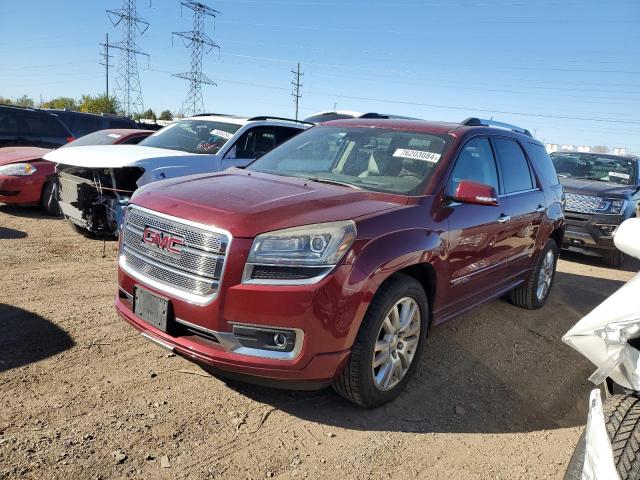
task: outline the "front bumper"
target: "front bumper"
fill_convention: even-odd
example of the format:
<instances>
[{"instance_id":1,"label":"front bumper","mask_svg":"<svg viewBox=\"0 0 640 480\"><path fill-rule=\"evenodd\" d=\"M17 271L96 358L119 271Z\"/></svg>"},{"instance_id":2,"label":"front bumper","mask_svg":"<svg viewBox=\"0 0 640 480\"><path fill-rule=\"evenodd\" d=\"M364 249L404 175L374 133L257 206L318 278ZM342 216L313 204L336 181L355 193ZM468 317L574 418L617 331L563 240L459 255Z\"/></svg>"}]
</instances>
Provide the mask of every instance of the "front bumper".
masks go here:
<instances>
[{"instance_id":1,"label":"front bumper","mask_svg":"<svg viewBox=\"0 0 640 480\"><path fill-rule=\"evenodd\" d=\"M33 174L25 176L10 176L0 175L0 202L9 204L30 205L38 204L40 201L42 189L46 179L46 175L41 175L37 172Z\"/></svg>"},{"instance_id":2,"label":"front bumper","mask_svg":"<svg viewBox=\"0 0 640 480\"><path fill-rule=\"evenodd\" d=\"M230 264L224 281L231 287L222 289L214 301L205 305L197 305L175 298L169 298L172 312L169 322L176 328L168 328L166 332L156 328L134 314L132 294L136 285L166 298L167 294L133 278L120 269L119 274L120 291L116 297L116 308L120 316L150 340L183 356L245 380L260 379L254 383L276 383L288 388L309 388L326 386L340 371L349 356L353 321L359 312L362 299L346 281L351 267L342 266L318 284L283 287L234 283L233 279L241 274L241 267L235 268ZM234 324L248 325L296 330L303 340L293 356L287 357L259 356L250 354L234 345L232 330ZM235 248L239 247L240 239L235 239Z\"/></svg>"},{"instance_id":3,"label":"front bumper","mask_svg":"<svg viewBox=\"0 0 640 480\"><path fill-rule=\"evenodd\" d=\"M613 241L613 237L614 229L626 219L623 215L593 215L570 212L565 212L566 229L563 242L563 246L567 247L572 246L583 248L607 250L612 250L616 248Z\"/></svg>"}]
</instances>

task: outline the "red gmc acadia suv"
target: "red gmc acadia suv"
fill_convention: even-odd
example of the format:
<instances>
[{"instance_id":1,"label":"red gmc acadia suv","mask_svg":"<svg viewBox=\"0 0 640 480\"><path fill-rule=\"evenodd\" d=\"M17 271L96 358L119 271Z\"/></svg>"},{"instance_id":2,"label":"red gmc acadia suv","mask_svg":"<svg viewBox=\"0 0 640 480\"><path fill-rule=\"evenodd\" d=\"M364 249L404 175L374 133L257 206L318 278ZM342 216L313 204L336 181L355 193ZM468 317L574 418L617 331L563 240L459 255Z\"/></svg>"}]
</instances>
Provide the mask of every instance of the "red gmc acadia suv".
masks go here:
<instances>
[{"instance_id":1,"label":"red gmc acadia suv","mask_svg":"<svg viewBox=\"0 0 640 480\"><path fill-rule=\"evenodd\" d=\"M443 322L479 304L506 294L512 303L532 310L543 306L549 294L564 230L563 191L552 163L542 144L518 127L472 118L459 124L401 120L354 119L334 121L311 128L268 153L247 168L163 181L138 190L132 199L121 235L117 311L148 339L226 376L297 389L333 385L339 394L360 405L371 408L392 400L402 391L417 365L431 326Z\"/></svg>"}]
</instances>

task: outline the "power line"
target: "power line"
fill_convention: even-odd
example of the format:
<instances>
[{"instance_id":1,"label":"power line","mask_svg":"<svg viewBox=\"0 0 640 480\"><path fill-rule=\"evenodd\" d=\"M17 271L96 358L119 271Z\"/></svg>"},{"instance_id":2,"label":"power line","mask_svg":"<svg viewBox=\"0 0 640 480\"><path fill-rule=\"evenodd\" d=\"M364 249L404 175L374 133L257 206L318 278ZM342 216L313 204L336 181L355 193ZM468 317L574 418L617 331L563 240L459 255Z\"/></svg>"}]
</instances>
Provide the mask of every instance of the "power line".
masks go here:
<instances>
[{"instance_id":1,"label":"power line","mask_svg":"<svg viewBox=\"0 0 640 480\"><path fill-rule=\"evenodd\" d=\"M189 72L174 74L175 77L181 78L189 81L190 87L182 107L182 113L185 115L192 115L204 111L204 104L202 96L202 84L215 85L217 84L202 72L202 60L205 48L208 54L214 48L220 50L220 46L209 37L205 32L205 17L209 16L215 19L219 12L202 3L192 0L181 0L181 7L185 7L193 11L193 30L185 32L173 32L172 39L174 35L182 38L186 47L191 49L191 69Z\"/></svg>"},{"instance_id":2,"label":"power line","mask_svg":"<svg viewBox=\"0 0 640 480\"><path fill-rule=\"evenodd\" d=\"M114 43L108 43L108 47L119 50L120 54L116 77L116 95L120 107L127 116L137 113L143 113L143 104L137 60L138 54L150 58L148 54L138 49L136 37L144 34L150 25L137 15L136 0L122 0L122 8L117 10L107 10L107 15L114 27L120 27L121 33L121 41Z\"/></svg>"},{"instance_id":3,"label":"power line","mask_svg":"<svg viewBox=\"0 0 640 480\"><path fill-rule=\"evenodd\" d=\"M293 70L290 72L294 75L294 79L291 82L294 88L294 89L291 95L294 99L295 105L295 120L298 121L299 107L299 101L302 95L301 96L300 90L302 86L301 82L301 78L304 74L300 71L300 61L297 64L297 70Z\"/></svg>"}]
</instances>

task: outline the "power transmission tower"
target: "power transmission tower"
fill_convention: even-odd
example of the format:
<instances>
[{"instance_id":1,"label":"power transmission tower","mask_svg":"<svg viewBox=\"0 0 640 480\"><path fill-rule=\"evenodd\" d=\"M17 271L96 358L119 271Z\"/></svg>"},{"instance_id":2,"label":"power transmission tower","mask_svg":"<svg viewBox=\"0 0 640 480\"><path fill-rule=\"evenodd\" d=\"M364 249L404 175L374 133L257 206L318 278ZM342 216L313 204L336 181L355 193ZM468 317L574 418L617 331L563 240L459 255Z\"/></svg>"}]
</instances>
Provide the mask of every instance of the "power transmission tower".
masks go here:
<instances>
[{"instance_id":1,"label":"power transmission tower","mask_svg":"<svg viewBox=\"0 0 640 480\"><path fill-rule=\"evenodd\" d=\"M136 0L122 0L122 8L115 10L107 10L107 15L114 27L119 27L121 31L121 40L115 43L106 43L106 48L116 49L120 51L119 60L116 73L116 84L115 93L120 107L126 115L130 116L134 113L142 113L143 105L137 59L138 54L149 58L148 54L138 49L136 39L138 35L144 35L150 24L137 15Z\"/></svg>"},{"instance_id":2,"label":"power transmission tower","mask_svg":"<svg viewBox=\"0 0 640 480\"><path fill-rule=\"evenodd\" d=\"M99 64L105 66L105 81L106 79L105 94L108 99L110 97L109 92L109 68L110 66L109 59L114 57L109 54L109 37L107 32L106 37L106 42L100 44L105 49L101 55L104 61Z\"/></svg>"},{"instance_id":3,"label":"power transmission tower","mask_svg":"<svg viewBox=\"0 0 640 480\"><path fill-rule=\"evenodd\" d=\"M193 30L182 32L174 32L171 34L182 38L186 47L191 49L191 71L172 75L189 81L190 86L185 100L182 106L182 111L183 115L192 115L200 113L204 110L204 104L202 96L202 84L218 86L215 82L202 73L202 60L204 52L208 53L215 48L220 50L220 46L209 37L205 32L205 18L208 16L215 18L220 13L204 4L193 0L180 0L181 7L185 7L193 11Z\"/></svg>"},{"instance_id":4,"label":"power transmission tower","mask_svg":"<svg viewBox=\"0 0 640 480\"><path fill-rule=\"evenodd\" d=\"M294 99L295 105L295 120L298 121L299 109L299 101L302 96L300 92L301 87L303 86L301 82L301 78L304 74L300 71L300 64L298 61L297 66L297 70L292 70L291 72L294 76L294 80L291 82L294 87L294 89L291 95Z\"/></svg>"}]
</instances>

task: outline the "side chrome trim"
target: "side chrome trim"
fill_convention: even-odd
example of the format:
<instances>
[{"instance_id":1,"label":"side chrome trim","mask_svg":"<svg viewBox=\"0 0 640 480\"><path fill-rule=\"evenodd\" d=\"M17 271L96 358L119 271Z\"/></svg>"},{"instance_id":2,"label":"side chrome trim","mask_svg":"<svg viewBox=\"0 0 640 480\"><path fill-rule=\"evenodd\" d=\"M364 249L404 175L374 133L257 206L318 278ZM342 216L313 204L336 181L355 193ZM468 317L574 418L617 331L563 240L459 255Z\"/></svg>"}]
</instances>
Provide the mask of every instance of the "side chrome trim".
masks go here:
<instances>
[{"instance_id":1,"label":"side chrome trim","mask_svg":"<svg viewBox=\"0 0 640 480\"><path fill-rule=\"evenodd\" d=\"M524 251L517 255L510 257L492 265L484 269L469 273L463 276L459 277L449 282L453 285L457 285L465 282L470 280L474 277L481 274L488 273L495 269L504 265L509 262L520 259L520 258L531 255L533 253L530 251Z\"/></svg>"}]
</instances>

